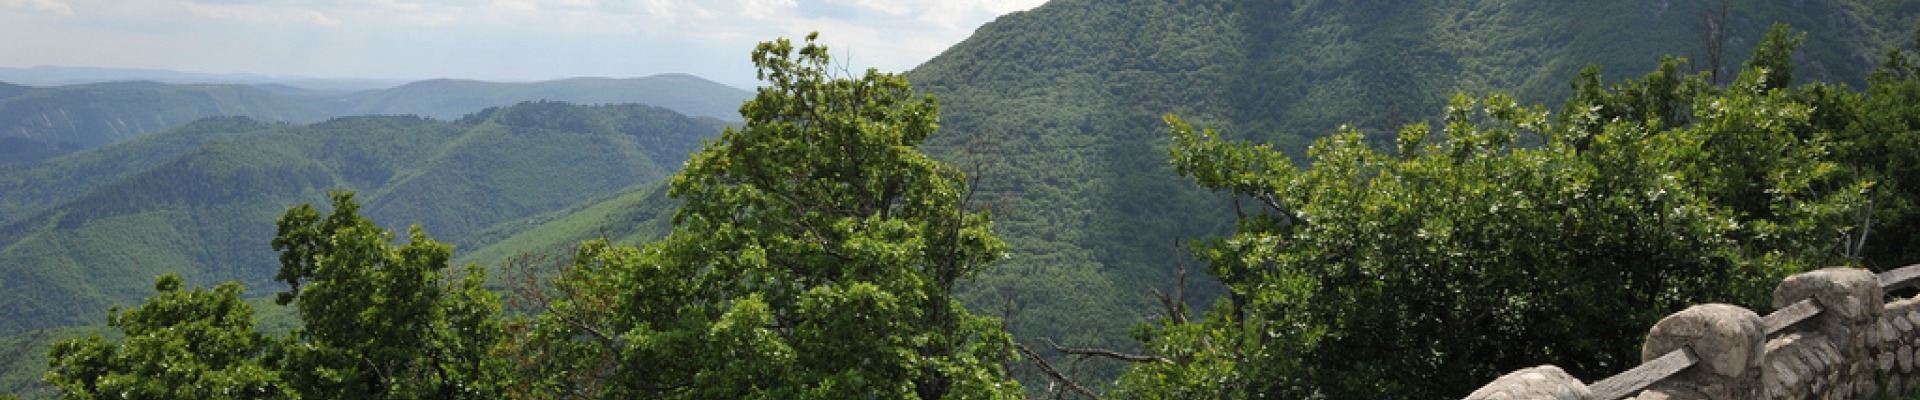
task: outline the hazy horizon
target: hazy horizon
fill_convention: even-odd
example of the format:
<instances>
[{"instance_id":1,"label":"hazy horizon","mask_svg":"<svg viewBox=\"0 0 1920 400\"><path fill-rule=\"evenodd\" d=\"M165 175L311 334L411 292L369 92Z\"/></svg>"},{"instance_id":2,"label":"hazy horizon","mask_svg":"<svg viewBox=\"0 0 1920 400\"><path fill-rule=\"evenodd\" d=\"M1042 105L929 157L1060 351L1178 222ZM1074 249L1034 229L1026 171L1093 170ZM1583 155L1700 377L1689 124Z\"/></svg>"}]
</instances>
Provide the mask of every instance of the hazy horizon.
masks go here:
<instances>
[{"instance_id":1,"label":"hazy horizon","mask_svg":"<svg viewBox=\"0 0 1920 400\"><path fill-rule=\"evenodd\" d=\"M255 75L278 78L407 81L444 78L507 82L531 82L580 77L632 78L666 74L689 74L744 89L756 86L748 54L756 43L780 37L796 39L817 30L839 60L853 67L903 71L917 66L969 36L979 26L1007 13L1034 8L1045 0L835 0L813 1L783 0L494 0L475 3L447 0L332 2L313 0L0 0L0 36L36 39L0 41L0 67L25 69L37 66L157 70L216 75Z\"/></svg>"}]
</instances>

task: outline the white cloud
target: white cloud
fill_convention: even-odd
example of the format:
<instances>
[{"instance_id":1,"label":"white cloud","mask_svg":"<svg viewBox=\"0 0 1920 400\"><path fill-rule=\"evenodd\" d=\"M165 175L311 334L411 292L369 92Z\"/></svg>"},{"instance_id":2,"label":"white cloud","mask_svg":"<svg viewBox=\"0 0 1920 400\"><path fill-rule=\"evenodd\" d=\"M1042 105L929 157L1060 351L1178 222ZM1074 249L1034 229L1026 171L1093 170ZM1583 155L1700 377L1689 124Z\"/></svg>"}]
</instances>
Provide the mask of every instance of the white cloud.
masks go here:
<instances>
[{"instance_id":1,"label":"white cloud","mask_svg":"<svg viewBox=\"0 0 1920 400\"><path fill-rule=\"evenodd\" d=\"M341 24L340 20L319 12L311 10L303 10L304 17L309 20L317 24L327 26L337 26Z\"/></svg>"},{"instance_id":2,"label":"white cloud","mask_svg":"<svg viewBox=\"0 0 1920 400\"><path fill-rule=\"evenodd\" d=\"M56 0L0 0L0 8L17 9L22 8L40 12L51 13L56 15L69 16L73 15L73 10L69 4Z\"/></svg>"}]
</instances>

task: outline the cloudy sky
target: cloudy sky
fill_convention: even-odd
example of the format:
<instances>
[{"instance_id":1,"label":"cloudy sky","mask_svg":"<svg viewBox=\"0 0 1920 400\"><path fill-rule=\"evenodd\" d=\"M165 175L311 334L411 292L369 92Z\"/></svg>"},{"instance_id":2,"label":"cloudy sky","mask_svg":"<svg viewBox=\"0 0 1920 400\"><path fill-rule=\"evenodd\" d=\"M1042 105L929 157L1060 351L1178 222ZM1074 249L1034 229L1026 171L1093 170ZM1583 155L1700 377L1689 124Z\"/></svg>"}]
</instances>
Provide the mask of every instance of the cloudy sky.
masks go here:
<instances>
[{"instance_id":1,"label":"cloudy sky","mask_svg":"<svg viewBox=\"0 0 1920 400\"><path fill-rule=\"evenodd\" d=\"M527 81L579 76L632 77L666 73L690 73L739 87L754 85L749 53L755 43L777 37L796 38L818 30L839 61L896 72L912 68L968 36L974 29L1000 15L1037 6L1045 0L0 0L0 65L5 67L62 66L145 68L217 73L245 73L333 78L457 78Z\"/></svg>"}]
</instances>

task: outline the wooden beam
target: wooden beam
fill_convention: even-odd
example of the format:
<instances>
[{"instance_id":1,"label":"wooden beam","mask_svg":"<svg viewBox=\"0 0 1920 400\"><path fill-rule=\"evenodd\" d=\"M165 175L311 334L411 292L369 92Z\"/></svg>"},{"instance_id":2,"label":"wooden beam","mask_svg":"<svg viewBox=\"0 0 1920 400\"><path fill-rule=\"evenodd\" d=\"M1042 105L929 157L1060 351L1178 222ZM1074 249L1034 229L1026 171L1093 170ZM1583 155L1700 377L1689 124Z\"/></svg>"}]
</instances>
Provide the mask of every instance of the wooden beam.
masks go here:
<instances>
[{"instance_id":1,"label":"wooden beam","mask_svg":"<svg viewBox=\"0 0 1920 400\"><path fill-rule=\"evenodd\" d=\"M1920 279L1920 264L1917 264L1882 272L1877 275L1881 285L1884 290L1891 290L1913 285Z\"/></svg>"},{"instance_id":2,"label":"wooden beam","mask_svg":"<svg viewBox=\"0 0 1920 400\"><path fill-rule=\"evenodd\" d=\"M1770 337L1792 325L1817 315L1824 310L1813 298L1808 298L1783 308L1776 310L1762 318L1765 335Z\"/></svg>"},{"instance_id":3,"label":"wooden beam","mask_svg":"<svg viewBox=\"0 0 1920 400\"><path fill-rule=\"evenodd\" d=\"M1701 359L1688 347L1683 347L1627 371L1602 380L1589 386L1595 400L1618 400L1633 396L1655 383L1680 372L1698 363Z\"/></svg>"}]
</instances>

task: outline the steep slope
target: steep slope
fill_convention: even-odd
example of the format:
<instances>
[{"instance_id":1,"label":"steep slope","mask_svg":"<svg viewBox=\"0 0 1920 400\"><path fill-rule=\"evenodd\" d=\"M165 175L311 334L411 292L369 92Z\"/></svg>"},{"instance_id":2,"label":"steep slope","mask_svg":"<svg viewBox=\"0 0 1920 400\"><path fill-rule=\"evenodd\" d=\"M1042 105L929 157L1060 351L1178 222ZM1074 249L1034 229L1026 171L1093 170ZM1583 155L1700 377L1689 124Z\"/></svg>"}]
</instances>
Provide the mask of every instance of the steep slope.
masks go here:
<instances>
[{"instance_id":1,"label":"steep slope","mask_svg":"<svg viewBox=\"0 0 1920 400\"><path fill-rule=\"evenodd\" d=\"M671 229L671 218L681 203L668 197L666 181L631 187L615 195L583 202L566 209L535 216L523 221L510 221L494 226L475 234L458 244L460 249L471 249L456 255L456 263L478 263L498 268L519 256L551 257L555 261L565 259L582 241L605 238L615 243L636 244L664 237Z\"/></svg>"},{"instance_id":2,"label":"steep slope","mask_svg":"<svg viewBox=\"0 0 1920 400\"><path fill-rule=\"evenodd\" d=\"M305 105L257 88L237 85L170 85L151 82L117 82L27 89L11 96L0 96L0 145L0 164L22 163L44 159L78 150L97 147L208 116L242 116L271 121L312 122L322 119L321 115Z\"/></svg>"},{"instance_id":3,"label":"steep slope","mask_svg":"<svg viewBox=\"0 0 1920 400\"><path fill-rule=\"evenodd\" d=\"M453 122L410 117L350 117L305 126L265 125L262 131L223 133L231 124L195 124L215 132L173 131L167 137L221 136L136 173L125 174L58 205L0 228L0 335L51 326L98 322L106 305L133 303L149 292L153 275L176 270L196 284L236 279L267 294L276 262L269 245L277 216L292 204L321 200L327 190L346 189L360 192L365 214L390 227L420 222L437 239L458 243L474 231L562 209L578 201L656 181L685 161L686 149L719 132L720 120L690 118L659 108L635 105L591 107L547 102L496 108ZM114 145L61 159L78 159L109 151L138 152ZM143 141L124 144L173 145L163 141ZM99 166L72 166L77 171Z\"/></svg>"},{"instance_id":4,"label":"steep slope","mask_svg":"<svg viewBox=\"0 0 1920 400\"><path fill-rule=\"evenodd\" d=\"M89 151L35 163L15 164L0 164L0 226L5 226L81 197L99 186L121 180L175 158L184 153L218 139L240 135L271 133L291 126L272 124L245 117L217 117L198 120Z\"/></svg>"},{"instance_id":5,"label":"steep slope","mask_svg":"<svg viewBox=\"0 0 1920 400\"><path fill-rule=\"evenodd\" d=\"M1698 30L1704 18L1725 27L1722 69L1736 69L1772 22L1787 22L1810 36L1796 59L1802 79L1861 83L1881 52L1912 31L1916 2L1801 1L1733 4L1722 17L1711 2L1535 2L1461 1L1440 3L1295 1L1057 0L1030 11L1004 16L909 74L916 87L943 100L943 125L931 151L961 165L986 164L979 190L996 211L998 231L1015 246L1014 256L976 279L966 294L975 310L1007 313L1016 336L1033 344L1044 336L1072 345L1129 347L1125 332L1144 317L1164 312L1147 292L1150 287L1171 293L1184 258L1175 243L1220 232L1234 217L1233 199L1197 190L1167 167L1162 115L1173 111L1200 125L1220 128L1229 136L1270 143L1299 159L1307 143L1347 123L1382 141L1398 125L1433 118L1453 93L1511 92L1530 102L1556 106L1581 67L1599 63L1612 76L1635 76L1651 69L1663 55L1700 54L1705 48ZM1187 292L1190 301L1205 305L1212 290L1196 282Z\"/></svg>"},{"instance_id":6,"label":"steep slope","mask_svg":"<svg viewBox=\"0 0 1920 400\"><path fill-rule=\"evenodd\" d=\"M1788 4L1733 4L1721 15L1715 1L1534 3L1467 1L1439 3L1292 1L1056 0L1032 10L1004 16L909 74L917 90L941 98L943 125L927 150L976 176L975 206L993 209L997 232L1014 246L1012 257L965 284L963 295L976 312L1004 315L1018 339L1044 350L1043 337L1074 346L1130 347L1129 328L1164 311L1148 290L1177 293L1183 264L1191 267L1183 293L1194 306L1204 306L1219 293L1182 251L1181 241L1224 233L1233 221L1236 200L1198 189L1167 167L1164 113L1175 112L1200 125L1219 127L1230 136L1268 143L1301 158L1308 143L1348 124L1381 140L1401 124L1433 119L1453 93L1509 92L1529 102L1555 107L1581 68L1601 64L1610 76L1636 76L1653 68L1664 54L1704 59L1703 26L1724 26L1720 70L1736 70L1771 23L1785 21L1809 36L1796 58L1801 79L1860 84L1883 50L1910 37L1920 1L1805 1ZM658 226L672 200L634 193L553 217L549 222L468 254L466 259L493 265L522 252L560 256L578 239L605 236L630 244L652 238L633 226ZM1074 369L1091 383L1112 377L1118 366L1093 364ZM624 215L608 210L650 210Z\"/></svg>"},{"instance_id":7,"label":"steep slope","mask_svg":"<svg viewBox=\"0 0 1920 400\"><path fill-rule=\"evenodd\" d=\"M566 103L536 102L484 111L457 122L470 127L465 135L440 147L410 172L377 187L364 202L366 215L388 224L423 224L445 241L459 241L473 232L501 222L566 207L594 196L611 193L630 186L657 181L675 171L702 140L717 135L723 124L711 118L692 119L658 107L635 105L584 107ZM448 199L460 199L455 207L447 206Z\"/></svg>"},{"instance_id":8,"label":"steep slope","mask_svg":"<svg viewBox=\"0 0 1920 400\"><path fill-rule=\"evenodd\" d=\"M505 83L450 79L420 81L388 89L316 98L315 106L332 115L411 114L441 119L455 119L479 109L537 100L561 101L584 104L607 104L636 103L654 105L692 116L737 119L737 106L751 96L749 92L689 75L667 74L641 78L622 79L602 78L577 78L529 83Z\"/></svg>"}]
</instances>

